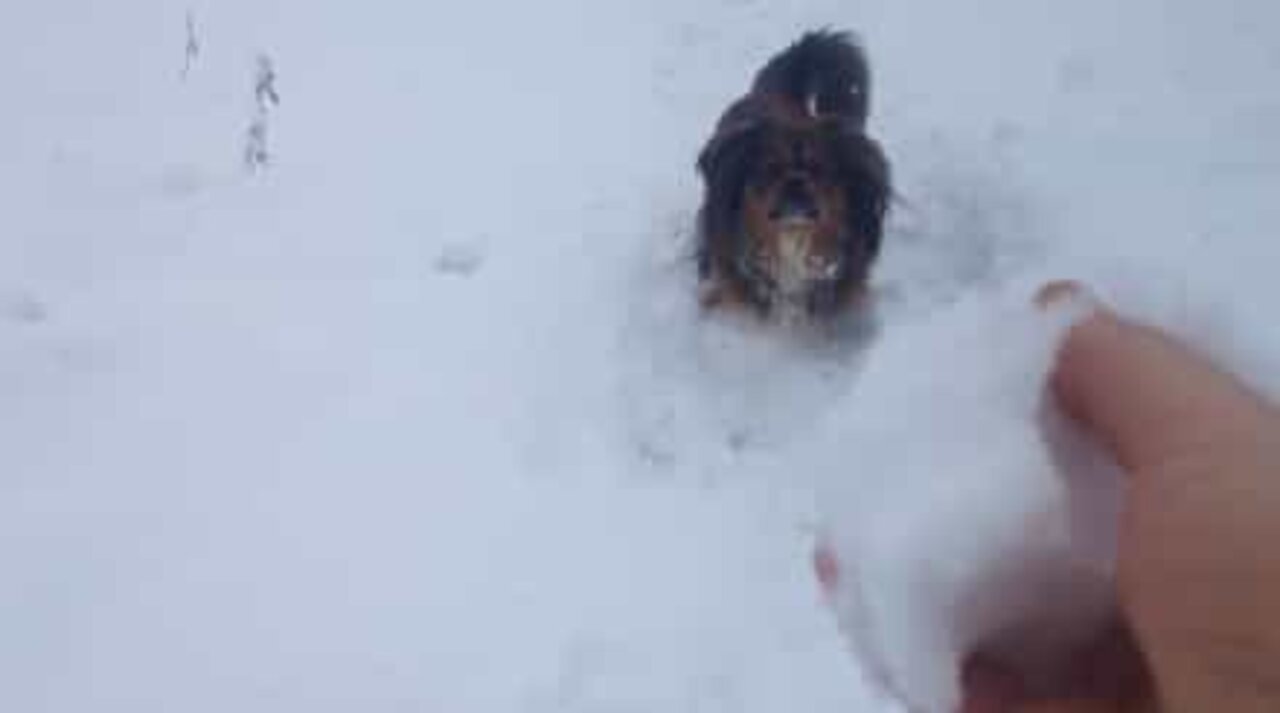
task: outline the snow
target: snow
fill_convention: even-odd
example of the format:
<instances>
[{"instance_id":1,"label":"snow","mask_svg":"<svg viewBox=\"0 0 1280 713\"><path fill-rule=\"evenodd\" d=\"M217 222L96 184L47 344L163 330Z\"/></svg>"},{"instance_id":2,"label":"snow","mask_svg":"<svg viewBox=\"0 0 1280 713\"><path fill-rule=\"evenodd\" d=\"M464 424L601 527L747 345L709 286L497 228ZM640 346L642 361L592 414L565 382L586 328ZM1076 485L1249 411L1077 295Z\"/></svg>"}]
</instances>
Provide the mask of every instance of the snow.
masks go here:
<instances>
[{"instance_id":1,"label":"snow","mask_svg":"<svg viewBox=\"0 0 1280 713\"><path fill-rule=\"evenodd\" d=\"M822 474L862 463L858 452L793 455L846 406L875 336L930 323L959 299L1084 259L1114 267L1122 282L1158 261L1174 294L1213 257L1216 295L1241 310L1241 324L1262 325L1280 215L1271 190L1280 173L1278 8L1263 0L1211 7L1185 0L945 3L940 0L809 0L784 7L742 0L365 3L50 0L0 8L0 83L9 99L0 132L0 612L0 709L29 711L294 710L636 711L895 710L849 653L809 571ZM878 276L882 313L825 335L704 319L697 311L687 235L699 188L691 164L714 119L766 59L805 29L826 24L857 29L878 66L874 127L896 164L902 196ZM271 166L252 176L241 165L259 55L271 58L282 103L268 117ZM188 10L201 50L185 77ZM1234 322L1211 322L1225 343L1242 337ZM918 357L941 371L948 353Z\"/></svg>"}]
</instances>

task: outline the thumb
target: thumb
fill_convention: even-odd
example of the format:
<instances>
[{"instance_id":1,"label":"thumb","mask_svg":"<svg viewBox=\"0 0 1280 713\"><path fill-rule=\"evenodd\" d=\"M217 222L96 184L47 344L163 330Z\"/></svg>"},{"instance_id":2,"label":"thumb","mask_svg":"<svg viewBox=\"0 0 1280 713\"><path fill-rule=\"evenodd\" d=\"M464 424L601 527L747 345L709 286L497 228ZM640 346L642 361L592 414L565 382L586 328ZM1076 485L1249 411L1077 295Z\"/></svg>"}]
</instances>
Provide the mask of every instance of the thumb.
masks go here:
<instances>
[{"instance_id":1,"label":"thumb","mask_svg":"<svg viewBox=\"0 0 1280 713\"><path fill-rule=\"evenodd\" d=\"M1098 701L1080 701L1078 702L1063 702L1030 704L1014 708L1010 713L1129 713L1134 710L1119 703Z\"/></svg>"},{"instance_id":2,"label":"thumb","mask_svg":"<svg viewBox=\"0 0 1280 713\"><path fill-rule=\"evenodd\" d=\"M1129 473L1144 473L1194 448L1218 442L1234 424L1252 423L1267 410L1262 400L1237 381L1182 344L1156 330L1134 324L1102 307L1071 331L1061 351L1052 384L1063 408L1109 448Z\"/></svg>"}]
</instances>

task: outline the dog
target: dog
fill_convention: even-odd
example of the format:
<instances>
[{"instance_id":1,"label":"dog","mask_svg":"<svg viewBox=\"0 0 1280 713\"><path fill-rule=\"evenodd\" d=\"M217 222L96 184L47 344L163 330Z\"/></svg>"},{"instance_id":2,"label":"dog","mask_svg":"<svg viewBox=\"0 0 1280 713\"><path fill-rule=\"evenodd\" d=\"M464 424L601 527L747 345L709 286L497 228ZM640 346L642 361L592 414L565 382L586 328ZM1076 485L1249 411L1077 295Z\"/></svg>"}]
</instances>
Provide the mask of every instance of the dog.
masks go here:
<instances>
[{"instance_id":1,"label":"dog","mask_svg":"<svg viewBox=\"0 0 1280 713\"><path fill-rule=\"evenodd\" d=\"M845 313L865 293L870 272L880 253L884 224L892 194L891 167L880 145L865 133L871 98L870 66L863 50L848 33L823 30L807 34L764 66L755 79L751 91L726 110L696 163L706 188L698 220L696 252L703 304L708 307L742 305L764 317L786 313L819 320Z\"/></svg>"}]
</instances>

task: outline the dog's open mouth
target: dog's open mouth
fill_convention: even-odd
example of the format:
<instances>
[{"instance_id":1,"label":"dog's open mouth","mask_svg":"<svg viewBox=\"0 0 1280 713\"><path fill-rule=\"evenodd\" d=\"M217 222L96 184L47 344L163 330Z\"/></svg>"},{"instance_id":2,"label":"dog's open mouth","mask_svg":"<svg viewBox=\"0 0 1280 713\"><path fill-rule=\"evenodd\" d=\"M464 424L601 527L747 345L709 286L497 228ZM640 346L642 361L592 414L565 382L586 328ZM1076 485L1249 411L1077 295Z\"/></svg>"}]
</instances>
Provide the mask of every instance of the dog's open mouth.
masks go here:
<instances>
[{"instance_id":1,"label":"dog's open mouth","mask_svg":"<svg viewBox=\"0 0 1280 713\"><path fill-rule=\"evenodd\" d=\"M780 234L792 239L806 238L817 231L817 219L806 215L789 215L776 220L775 223Z\"/></svg>"},{"instance_id":2,"label":"dog's open mouth","mask_svg":"<svg viewBox=\"0 0 1280 713\"><path fill-rule=\"evenodd\" d=\"M818 199L813 190L805 180L794 178L787 181L782 187L769 214L769 218L783 230L796 229L813 229L822 215Z\"/></svg>"}]
</instances>

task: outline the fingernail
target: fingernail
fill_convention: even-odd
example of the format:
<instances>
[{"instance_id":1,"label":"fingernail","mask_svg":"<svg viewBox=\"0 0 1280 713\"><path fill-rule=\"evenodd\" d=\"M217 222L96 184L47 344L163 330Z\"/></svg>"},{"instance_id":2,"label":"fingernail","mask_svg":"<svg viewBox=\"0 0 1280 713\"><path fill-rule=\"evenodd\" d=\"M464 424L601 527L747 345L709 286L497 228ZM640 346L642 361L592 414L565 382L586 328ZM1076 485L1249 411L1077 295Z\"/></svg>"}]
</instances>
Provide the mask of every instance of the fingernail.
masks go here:
<instances>
[{"instance_id":1,"label":"fingernail","mask_svg":"<svg viewBox=\"0 0 1280 713\"><path fill-rule=\"evenodd\" d=\"M1082 319L1104 310L1104 304L1089 287L1075 280L1060 280L1047 283L1037 292L1034 302L1043 311L1052 311L1067 310L1076 317Z\"/></svg>"},{"instance_id":2,"label":"fingernail","mask_svg":"<svg viewBox=\"0 0 1280 713\"><path fill-rule=\"evenodd\" d=\"M1092 300L1088 290L1079 282L1072 280L1058 280L1047 283L1036 293L1035 302L1040 308L1047 309L1083 298Z\"/></svg>"}]
</instances>

